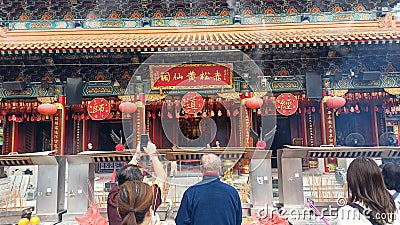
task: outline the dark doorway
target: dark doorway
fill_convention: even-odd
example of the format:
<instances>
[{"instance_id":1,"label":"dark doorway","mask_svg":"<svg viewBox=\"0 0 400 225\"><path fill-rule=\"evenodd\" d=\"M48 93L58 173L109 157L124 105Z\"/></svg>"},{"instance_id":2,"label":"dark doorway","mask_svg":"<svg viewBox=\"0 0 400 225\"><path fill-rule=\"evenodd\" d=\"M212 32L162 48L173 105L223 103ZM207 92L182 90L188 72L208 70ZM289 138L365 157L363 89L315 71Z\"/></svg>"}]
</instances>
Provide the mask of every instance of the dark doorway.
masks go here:
<instances>
[{"instance_id":1,"label":"dark doorway","mask_svg":"<svg viewBox=\"0 0 400 225\"><path fill-rule=\"evenodd\" d=\"M371 117L371 112L360 111L359 113L347 113L349 114L342 113L337 116L335 120L336 134L337 145L344 146L354 146L350 138L355 136L353 135L356 134L363 140L361 146L372 146L374 145L372 133L373 133L373 125ZM349 136L348 140L346 138ZM348 135L352 134L351 136Z\"/></svg>"},{"instance_id":2,"label":"dark doorway","mask_svg":"<svg viewBox=\"0 0 400 225\"><path fill-rule=\"evenodd\" d=\"M45 121L41 122L25 122L19 123L18 136L18 152L22 153L35 152L39 152L48 151L52 150L51 145L51 121Z\"/></svg>"},{"instance_id":3,"label":"dark doorway","mask_svg":"<svg viewBox=\"0 0 400 225\"><path fill-rule=\"evenodd\" d=\"M289 117L277 117L277 128L271 148L272 151L273 149L272 162L272 166L273 168L277 168L277 149L282 149L284 145L291 145L292 143L290 121Z\"/></svg>"},{"instance_id":4,"label":"dark doorway","mask_svg":"<svg viewBox=\"0 0 400 225\"><path fill-rule=\"evenodd\" d=\"M122 144L126 144L126 138L124 134L124 128L127 133L129 128L123 126L121 120L113 120L109 121L89 121L89 127L88 142L91 142L93 145L93 150L110 151L114 151L116 145L121 142L116 143L118 140L113 139L111 136L112 131L115 133L118 139L122 138ZM132 134L132 132L125 134L128 136ZM135 147L130 144L130 148ZM128 123L124 123L124 126L127 124Z\"/></svg>"}]
</instances>

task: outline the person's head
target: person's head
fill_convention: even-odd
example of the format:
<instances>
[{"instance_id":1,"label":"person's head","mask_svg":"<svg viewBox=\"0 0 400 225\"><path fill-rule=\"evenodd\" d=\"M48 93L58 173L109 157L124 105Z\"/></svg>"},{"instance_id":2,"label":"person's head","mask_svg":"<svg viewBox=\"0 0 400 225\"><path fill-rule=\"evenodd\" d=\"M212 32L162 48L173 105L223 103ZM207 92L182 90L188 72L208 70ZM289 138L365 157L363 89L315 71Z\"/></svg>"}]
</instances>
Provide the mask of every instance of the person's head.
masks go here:
<instances>
[{"instance_id":1,"label":"person's head","mask_svg":"<svg viewBox=\"0 0 400 225\"><path fill-rule=\"evenodd\" d=\"M88 150L89 150L93 149L93 145L90 141L87 145Z\"/></svg>"},{"instance_id":2,"label":"person's head","mask_svg":"<svg viewBox=\"0 0 400 225\"><path fill-rule=\"evenodd\" d=\"M352 161L349 166L347 172L347 181L348 189L349 203L352 203L356 201L362 202L365 206L371 209L372 216L385 213L389 215L388 213L396 213L396 207L393 199L389 192L388 192L384 183L382 174L378 166L374 160L370 158L360 157ZM377 222L383 222L387 223L391 222L393 218L382 218L383 220Z\"/></svg>"},{"instance_id":3,"label":"person's head","mask_svg":"<svg viewBox=\"0 0 400 225\"><path fill-rule=\"evenodd\" d=\"M118 212L122 219L122 225L133 225L142 224L144 220L152 218L153 213L151 209L153 202L153 190L151 186L147 184L140 181L128 181L120 186L118 197Z\"/></svg>"},{"instance_id":4,"label":"person's head","mask_svg":"<svg viewBox=\"0 0 400 225\"><path fill-rule=\"evenodd\" d=\"M118 183L118 185L121 185L128 181L142 181L143 179L143 175L141 170L135 165L128 164L120 169L117 173L116 175L116 179Z\"/></svg>"},{"instance_id":5,"label":"person's head","mask_svg":"<svg viewBox=\"0 0 400 225\"><path fill-rule=\"evenodd\" d=\"M387 162L389 163L385 163L382 168L382 173L384 180L385 186L386 184L387 189L392 190L396 190L394 191L400 192L400 164L399 164L395 162Z\"/></svg>"},{"instance_id":6,"label":"person's head","mask_svg":"<svg viewBox=\"0 0 400 225\"><path fill-rule=\"evenodd\" d=\"M217 155L213 154L206 154L201 157L201 163L203 175L205 173L216 173L220 174L221 170L221 160Z\"/></svg>"}]
</instances>

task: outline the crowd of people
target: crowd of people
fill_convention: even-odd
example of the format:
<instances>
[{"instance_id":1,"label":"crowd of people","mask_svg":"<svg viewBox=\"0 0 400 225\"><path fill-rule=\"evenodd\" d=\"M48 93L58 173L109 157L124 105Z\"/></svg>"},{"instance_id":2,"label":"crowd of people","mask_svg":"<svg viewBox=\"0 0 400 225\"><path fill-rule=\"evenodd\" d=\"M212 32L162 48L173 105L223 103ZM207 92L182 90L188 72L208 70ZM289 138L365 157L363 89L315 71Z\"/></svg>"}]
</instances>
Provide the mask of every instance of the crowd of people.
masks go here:
<instances>
[{"instance_id":1,"label":"crowd of people","mask_svg":"<svg viewBox=\"0 0 400 225\"><path fill-rule=\"evenodd\" d=\"M334 223L338 225L400 225L400 163L390 162L378 166L374 159L363 157L359 157L352 161L348 167L345 187L348 197L348 204L340 209ZM162 224L156 212L161 203L161 195L167 178L167 174L158 158L156 147L150 141L144 153L150 156L159 183L151 186L144 182L142 172L138 166L138 160L143 153L138 148L131 162L119 170L116 177L118 184L109 193L107 204L108 221L110 225L151 225ZM203 176L202 181L190 187L184 192L175 221L176 225L240 225L242 221L242 212L241 201L237 190L223 182L219 179L221 172L221 160L216 154L204 154L201 159L201 169Z\"/></svg>"}]
</instances>

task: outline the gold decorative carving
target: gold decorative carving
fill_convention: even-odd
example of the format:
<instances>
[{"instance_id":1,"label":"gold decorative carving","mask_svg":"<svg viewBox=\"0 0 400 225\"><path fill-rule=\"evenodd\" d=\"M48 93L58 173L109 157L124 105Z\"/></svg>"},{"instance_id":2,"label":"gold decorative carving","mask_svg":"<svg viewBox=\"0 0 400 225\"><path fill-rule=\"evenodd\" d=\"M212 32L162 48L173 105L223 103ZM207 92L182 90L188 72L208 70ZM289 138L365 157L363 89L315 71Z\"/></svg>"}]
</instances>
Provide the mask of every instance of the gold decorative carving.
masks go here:
<instances>
[{"instance_id":1,"label":"gold decorative carving","mask_svg":"<svg viewBox=\"0 0 400 225\"><path fill-rule=\"evenodd\" d=\"M105 94L111 94L113 90L112 87L88 87L87 89L87 93L90 94L96 94L100 93Z\"/></svg>"},{"instance_id":2,"label":"gold decorative carving","mask_svg":"<svg viewBox=\"0 0 400 225\"><path fill-rule=\"evenodd\" d=\"M240 97L238 92L231 92L227 93L218 93L218 96L222 98L229 99L238 99Z\"/></svg>"},{"instance_id":3,"label":"gold decorative carving","mask_svg":"<svg viewBox=\"0 0 400 225\"><path fill-rule=\"evenodd\" d=\"M121 95L123 96L118 96L119 99L125 102L134 102L136 100L134 95Z\"/></svg>"},{"instance_id":4,"label":"gold decorative carving","mask_svg":"<svg viewBox=\"0 0 400 225\"><path fill-rule=\"evenodd\" d=\"M285 89L298 89L299 87L299 85L297 81L283 81L285 82L279 81L275 81L277 82L272 82L272 87L274 90Z\"/></svg>"},{"instance_id":5,"label":"gold decorative carving","mask_svg":"<svg viewBox=\"0 0 400 225\"><path fill-rule=\"evenodd\" d=\"M38 101L44 104L46 103L50 103L50 104L54 102L54 99L51 97L37 97Z\"/></svg>"},{"instance_id":6,"label":"gold decorative carving","mask_svg":"<svg viewBox=\"0 0 400 225\"><path fill-rule=\"evenodd\" d=\"M342 89L344 90L332 90L331 93L332 91L332 96L339 96L340 97L345 95L348 91L347 89Z\"/></svg>"},{"instance_id":7,"label":"gold decorative carving","mask_svg":"<svg viewBox=\"0 0 400 225\"><path fill-rule=\"evenodd\" d=\"M257 98L261 98L267 94L267 92L253 92L252 96Z\"/></svg>"},{"instance_id":8,"label":"gold decorative carving","mask_svg":"<svg viewBox=\"0 0 400 225\"><path fill-rule=\"evenodd\" d=\"M30 88L25 90L19 91L14 90L12 91L6 91L6 96L31 96L33 92L34 91Z\"/></svg>"},{"instance_id":9,"label":"gold decorative carving","mask_svg":"<svg viewBox=\"0 0 400 225\"><path fill-rule=\"evenodd\" d=\"M146 96L146 101L158 101L167 97L167 95L165 94L149 94L147 95Z\"/></svg>"},{"instance_id":10,"label":"gold decorative carving","mask_svg":"<svg viewBox=\"0 0 400 225\"><path fill-rule=\"evenodd\" d=\"M384 88L384 90L388 93L392 95L399 95L400 93L400 88Z\"/></svg>"}]
</instances>

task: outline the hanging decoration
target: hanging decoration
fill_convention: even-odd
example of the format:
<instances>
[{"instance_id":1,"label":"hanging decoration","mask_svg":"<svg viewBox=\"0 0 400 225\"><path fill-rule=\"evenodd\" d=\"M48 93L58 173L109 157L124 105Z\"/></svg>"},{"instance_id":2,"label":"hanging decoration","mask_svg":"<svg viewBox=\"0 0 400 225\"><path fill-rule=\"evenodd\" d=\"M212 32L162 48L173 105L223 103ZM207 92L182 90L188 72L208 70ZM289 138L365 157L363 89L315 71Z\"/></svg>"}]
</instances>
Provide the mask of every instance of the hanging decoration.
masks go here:
<instances>
[{"instance_id":1,"label":"hanging decoration","mask_svg":"<svg viewBox=\"0 0 400 225\"><path fill-rule=\"evenodd\" d=\"M115 151L120 152L125 150L125 146L122 144L117 144L115 147Z\"/></svg>"},{"instance_id":2,"label":"hanging decoration","mask_svg":"<svg viewBox=\"0 0 400 225\"><path fill-rule=\"evenodd\" d=\"M294 114L297 110L299 105L298 100L293 94L289 93L283 93L276 98L276 108L279 113L283 115L288 116Z\"/></svg>"},{"instance_id":3,"label":"hanging decoration","mask_svg":"<svg viewBox=\"0 0 400 225\"><path fill-rule=\"evenodd\" d=\"M342 97L332 96L334 97L329 97L327 101L326 102L326 106L329 108L337 109L343 107L346 103L346 99Z\"/></svg>"},{"instance_id":4,"label":"hanging decoration","mask_svg":"<svg viewBox=\"0 0 400 225\"><path fill-rule=\"evenodd\" d=\"M255 97L251 97L246 100L246 104L245 102L247 108L254 109L260 108L263 104L263 100L261 98Z\"/></svg>"},{"instance_id":5,"label":"hanging decoration","mask_svg":"<svg viewBox=\"0 0 400 225\"><path fill-rule=\"evenodd\" d=\"M183 109L186 113L191 114L196 114L201 111L204 105L204 100L201 95L196 92L189 92L183 96L181 103Z\"/></svg>"},{"instance_id":6,"label":"hanging decoration","mask_svg":"<svg viewBox=\"0 0 400 225\"><path fill-rule=\"evenodd\" d=\"M94 120L104 120L110 114L111 108L109 103L106 99L102 98L94 98L93 100L89 102L87 109L89 116Z\"/></svg>"},{"instance_id":7,"label":"hanging decoration","mask_svg":"<svg viewBox=\"0 0 400 225\"><path fill-rule=\"evenodd\" d=\"M53 104L48 103L44 103L44 104L39 105L37 110L38 110L39 113L43 115L53 115L57 113L57 107Z\"/></svg>"},{"instance_id":8,"label":"hanging decoration","mask_svg":"<svg viewBox=\"0 0 400 225\"><path fill-rule=\"evenodd\" d=\"M123 102L119 105L119 109L121 112L130 114L136 112L137 108L136 104L131 102Z\"/></svg>"},{"instance_id":9,"label":"hanging decoration","mask_svg":"<svg viewBox=\"0 0 400 225\"><path fill-rule=\"evenodd\" d=\"M263 140L259 140L261 141L257 141L256 146L257 148L261 150L265 150L267 146L266 142Z\"/></svg>"}]
</instances>

